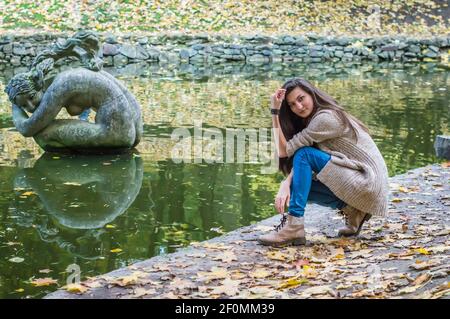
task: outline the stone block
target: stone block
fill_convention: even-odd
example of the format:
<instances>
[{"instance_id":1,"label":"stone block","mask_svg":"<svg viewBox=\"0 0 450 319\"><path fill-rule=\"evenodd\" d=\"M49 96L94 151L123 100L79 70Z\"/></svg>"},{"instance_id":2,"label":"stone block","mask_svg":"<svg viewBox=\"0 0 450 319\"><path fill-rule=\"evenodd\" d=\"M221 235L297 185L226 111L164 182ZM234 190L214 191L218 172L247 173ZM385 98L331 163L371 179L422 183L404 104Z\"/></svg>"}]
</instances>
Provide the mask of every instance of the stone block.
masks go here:
<instances>
[{"instance_id":1,"label":"stone block","mask_svg":"<svg viewBox=\"0 0 450 319\"><path fill-rule=\"evenodd\" d=\"M450 136L448 135L438 135L435 140L434 146L436 154L437 157L442 158L449 160L450 160Z\"/></svg>"}]
</instances>

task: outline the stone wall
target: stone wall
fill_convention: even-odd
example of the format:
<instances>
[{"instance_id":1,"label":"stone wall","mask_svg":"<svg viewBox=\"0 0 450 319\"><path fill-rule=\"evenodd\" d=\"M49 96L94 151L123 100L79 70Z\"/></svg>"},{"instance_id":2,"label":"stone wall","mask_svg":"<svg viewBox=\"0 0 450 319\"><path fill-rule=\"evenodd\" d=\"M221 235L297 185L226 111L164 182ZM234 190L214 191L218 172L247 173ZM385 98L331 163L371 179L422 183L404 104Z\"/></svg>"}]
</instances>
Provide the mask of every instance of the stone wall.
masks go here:
<instances>
[{"instance_id":1,"label":"stone wall","mask_svg":"<svg viewBox=\"0 0 450 319\"><path fill-rule=\"evenodd\" d=\"M132 63L145 61L152 62L161 62L173 64L185 63L194 64L217 64L235 61L252 64L259 64L288 61L298 61L318 63L326 61L334 62L343 61L395 61L410 62L447 60L450 47L450 35L421 39L402 36L364 37L343 37L320 36L316 34L274 36L256 35L250 36L193 35L179 34L163 34L146 36L126 35L119 37L111 35L99 35L104 47L102 51L106 66L120 67ZM63 41L69 35L63 34L52 34L43 33L25 36L4 35L0 37L0 70L7 66L12 67L28 66L35 55L43 49L56 41Z\"/></svg>"}]
</instances>

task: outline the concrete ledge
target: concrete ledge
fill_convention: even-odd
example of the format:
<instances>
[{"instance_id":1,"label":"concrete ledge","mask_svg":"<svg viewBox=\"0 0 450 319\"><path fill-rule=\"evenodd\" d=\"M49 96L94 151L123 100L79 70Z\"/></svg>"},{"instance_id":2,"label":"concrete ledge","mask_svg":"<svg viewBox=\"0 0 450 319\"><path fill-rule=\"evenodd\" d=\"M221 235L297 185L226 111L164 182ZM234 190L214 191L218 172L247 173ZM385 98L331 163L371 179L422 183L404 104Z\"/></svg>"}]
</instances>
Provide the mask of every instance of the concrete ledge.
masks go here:
<instances>
[{"instance_id":1,"label":"concrete ledge","mask_svg":"<svg viewBox=\"0 0 450 319\"><path fill-rule=\"evenodd\" d=\"M449 253L450 192L448 182L450 175L449 166L436 164L410 171L405 174L390 178L391 195L389 208L390 214L387 219L372 218L364 227L359 238L340 239L335 237L337 228L341 225L340 217L330 210L311 204L306 213L307 246L272 248L259 245L256 241L257 237L278 222L278 215L256 224L238 229L223 236L189 246L171 254L155 257L86 281L73 288L73 294L63 289L45 296L50 299L65 298L316 298L440 298L449 295L448 278L450 272Z\"/></svg>"}]
</instances>

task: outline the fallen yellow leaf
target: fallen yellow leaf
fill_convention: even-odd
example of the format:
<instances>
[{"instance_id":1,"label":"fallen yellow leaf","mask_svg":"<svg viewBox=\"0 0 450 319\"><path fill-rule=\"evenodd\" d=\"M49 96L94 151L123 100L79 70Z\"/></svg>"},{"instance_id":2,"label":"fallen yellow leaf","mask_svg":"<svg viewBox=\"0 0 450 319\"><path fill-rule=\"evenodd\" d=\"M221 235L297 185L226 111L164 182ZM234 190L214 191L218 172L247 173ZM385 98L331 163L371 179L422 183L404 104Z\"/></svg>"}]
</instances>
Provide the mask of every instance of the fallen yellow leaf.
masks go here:
<instances>
[{"instance_id":1,"label":"fallen yellow leaf","mask_svg":"<svg viewBox=\"0 0 450 319\"><path fill-rule=\"evenodd\" d=\"M331 287L327 285L322 285L324 286L318 286L305 289L302 293L301 291L300 294L305 296L314 295L318 295L332 293L333 291Z\"/></svg>"},{"instance_id":2,"label":"fallen yellow leaf","mask_svg":"<svg viewBox=\"0 0 450 319\"><path fill-rule=\"evenodd\" d=\"M404 187L405 186L400 186L398 189L400 192L407 193L409 192L408 188Z\"/></svg>"},{"instance_id":3,"label":"fallen yellow leaf","mask_svg":"<svg viewBox=\"0 0 450 319\"><path fill-rule=\"evenodd\" d=\"M226 279L222 281L222 285L221 286L213 287L213 289L210 294L224 294L228 296L234 296L239 293L239 289L240 281L236 280L233 280L229 278L226 278Z\"/></svg>"},{"instance_id":4,"label":"fallen yellow leaf","mask_svg":"<svg viewBox=\"0 0 450 319\"><path fill-rule=\"evenodd\" d=\"M203 247L209 249L227 250L232 248L232 246L228 246L221 243L210 243L206 242L204 243L194 242L190 244L195 247Z\"/></svg>"},{"instance_id":5,"label":"fallen yellow leaf","mask_svg":"<svg viewBox=\"0 0 450 319\"><path fill-rule=\"evenodd\" d=\"M399 290L398 292L399 294L403 294L415 292L419 287L420 289L420 286L410 286L412 287L407 287Z\"/></svg>"},{"instance_id":6,"label":"fallen yellow leaf","mask_svg":"<svg viewBox=\"0 0 450 319\"><path fill-rule=\"evenodd\" d=\"M354 283L359 284L367 284L367 278L361 275L350 275L345 278L346 282Z\"/></svg>"},{"instance_id":7,"label":"fallen yellow leaf","mask_svg":"<svg viewBox=\"0 0 450 319\"><path fill-rule=\"evenodd\" d=\"M270 251L267 253L267 257L270 259L274 260L285 261L287 256L281 252L279 251Z\"/></svg>"},{"instance_id":8,"label":"fallen yellow leaf","mask_svg":"<svg viewBox=\"0 0 450 319\"><path fill-rule=\"evenodd\" d=\"M192 282L188 280L182 279L178 277L176 277L171 281L170 286L172 287L176 287L174 288L180 290L187 289L191 289L195 288L195 284Z\"/></svg>"},{"instance_id":9,"label":"fallen yellow leaf","mask_svg":"<svg viewBox=\"0 0 450 319\"><path fill-rule=\"evenodd\" d=\"M414 286L419 285L427 281L431 278L431 275L427 273L424 274L420 275L412 282L413 287Z\"/></svg>"},{"instance_id":10,"label":"fallen yellow leaf","mask_svg":"<svg viewBox=\"0 0 450 319\"><path fill-rule=\"evenodd\" d=\"M20 257L15 257L8 260L11 262L16 263L20 263L24 261L24 258Z\"/></svg>"},{"instance_id":11,"label":"fallen yellow leaf","mask_svg":"<svg viewBox=\"0 0 450 319\"><path fill-rule=\"evenodd\" d=\"M282 282L278 288L279 289L283 289L295 287L308 282L308 280L304 278L296 277L292 277Z\"/></svg>"},{"instance_id":12,"label":"fallen yellow leaf","mask_svg":"<svg viewBox=\"0 0 450 319\"><path fill-rule=\"evenodd\" d=\"M84 285L88 287L89 288L98 288L103 286L100 282L94 281L90 281L92 282L84 282Z\"/></svg>"},{"instance_id":13,"label":"fallen yellow leaf","mask_svg":"<svg viewBox=\"0 0 450 319\"><path fill-rule=\"evenodd\" d=\"M424 248L419 248L415 250L416 252L421 254L428 255L431 253L426 249Z\"/></svg>"},{"instance_id":14,"label":"fallen yellow leaf","mask_svg":"<svg viewBox=\"0 0 450 319\"><path fill-rule=\"evenodd\" d=\"M36 279L30 282L33 286L37 287L48 286L52 285L57 284L57 280L50 278L38 278L40 279Z\"/></svg>"},{"instance_id":15,"label":"fallen yellow leaf","mask_svg":"<svg viewBox=\"0 0 450 319\"><path fill-rule=\"evenodd\" d=\"M31 191L27 191L29 192L25 192L20 196L28 196L36 194L35 193Z\"/></svg>"},{"instance_id":16,"label":"fallen yellow leaf","mask_svg":"<svg viewBox=\"0 0 450 319\"><path fill-rule=\"evenodd\" d=\"M87 291L88 289L88 288L83 286L79 284L70 284L66 286L66 290L69 292L74 293L83 293Z\"/></svg>"},{"instance_id":17,"label":"fallen yellow leaf","mask_svg":"<svg viewBox=\"0 0 450 319\"><path fill-rule=\"evenodd\" d=\"M223 253L222 253L212 259L215 260L220 260L226 263L228 263L232 261L237 260L237 258L234 252L232 251L227 251Z\"/></svg>"},{"instance_id":18,"label":"fallen yellow leaf","mask_svg":"<svg viewBox=\"0 0 450 319\"><path fill-rule=\"evenodd\" d=\"M111 283L124 287L122 286L132 285L137 283L139 279L137 275L131 274L133 275L125 276L121 277L116 280L115 280Z\"/></svg>"},{"instance_id":19,"label":"fallen yellow leaf","mask_svg":"<svg viewBox=\"0 0 450 319\"><path fill-rule=\"evenodd\" d=\"M259 268L250 273L250 276L254 278L265 278L271 275L271 273L265 269Z\"/></svg>"},{"instance_id":20,"label":"fallen yellow leaf","mask_svg":"<svg viewBox=\"0 0 450 319\"><path fill-rule=\"evenodd\" d=\"M42 269L38 271L40 272L38 273L43 273L47 274L53 271L49 269Z\"/></svg>"},{"instance_id":21,"label":"fallen yellow leaf","mask_svg":"<svg viewBox=\"0 0 450 319\"><path fill-rule=\"evenodd\" d=\"M425 270L438 264L434 261L429 261L423 262L419 260L417 260L412 264L408 266L416 270Z\"/></svg>"},{"instance_id":22,"label":"fallen yellow leaf","mask_svg":"<svg viewBox=\"0 0 450 319\"><path fill-rule=\"evenodd\" d=\"M133 296L134 298L138 298L142 296L147 295L155 294L156 292L156 290L154 289L137 288L133 290L135 291L134 292Z\"/></svg>"},{"instance_id":23,"label":"fallen yellow leaf","mask_svg":"<svg viewBox=\"0 0 450 319\"><path fill-rule=\"evenodd\" d=\"M332 257L335 259L344 259L345 257L345 253L343 248L342 247L335 249L335 255Z\"/></svg>"},{"instance_id":24,"label":"fallen yellow leaf","mask_svg":"<svg viewBox=\"0 0 450 319\"><path fill-rule=\"evenodd\" d=\"M224 268L214 267L213 267L210 272L201 272L197 273L198 276L200 280L206 280L221 279L226 278L229 274L228 270Z\"/></svg>"},{"instance_id":25,"label":"fallen yellow leaf","mask_svg":"<svg viewBox=\"0 0 450 319\"><path fill-rule=\"evenodd\" d=\"M314 267L308 265L304 265L302 271L302 275L306 277L307 278L316 278L318 274Z\"/></svg>"},{"instance_id":26,"label":"fallen yellow leaf","mask_svg":"<svg viewBox=\"0 0 450 319\"><path fill-rule=\"evenodd\" d=\"M256 286L258 287L253 287L249 289L250 292L255 295L258 295L263 298L268 298L273 297L280 294L280 292L268 286Z\"/></svg>"}]
</instances>

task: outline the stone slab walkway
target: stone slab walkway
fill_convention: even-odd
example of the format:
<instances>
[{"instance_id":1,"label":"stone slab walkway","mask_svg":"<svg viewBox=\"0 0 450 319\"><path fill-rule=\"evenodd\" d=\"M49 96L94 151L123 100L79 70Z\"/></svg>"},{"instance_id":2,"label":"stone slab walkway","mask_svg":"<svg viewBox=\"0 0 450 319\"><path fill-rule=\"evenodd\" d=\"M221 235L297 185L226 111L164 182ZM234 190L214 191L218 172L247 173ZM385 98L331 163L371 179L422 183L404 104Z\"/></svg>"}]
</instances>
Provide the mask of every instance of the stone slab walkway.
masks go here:
<instances>
[{"instance_id":1,"label":"stone slab walkway","mask_svg":"<svg viewBox=\"0 0 450 319\"><path fill-rule=\"evenodd\" d=\"M372 218L364 227L359 237L346 239L336 237L337 230L342 224L342 218L329 209L314 205L309 206L306 215L307 246L275 248L260 246L255 239L262 233L268 231L280 220L278 215L256 224L238 229L223 236L199 243L195 243L174 253L155 257L60 290L50 294L45 298L450 298L449 274L450 270L449 254L450 242L450 168L448 164L437 164L418 169L390 178L391 193L389 210L391 215L386 219Z\"/></svg>"}]
</instances>

